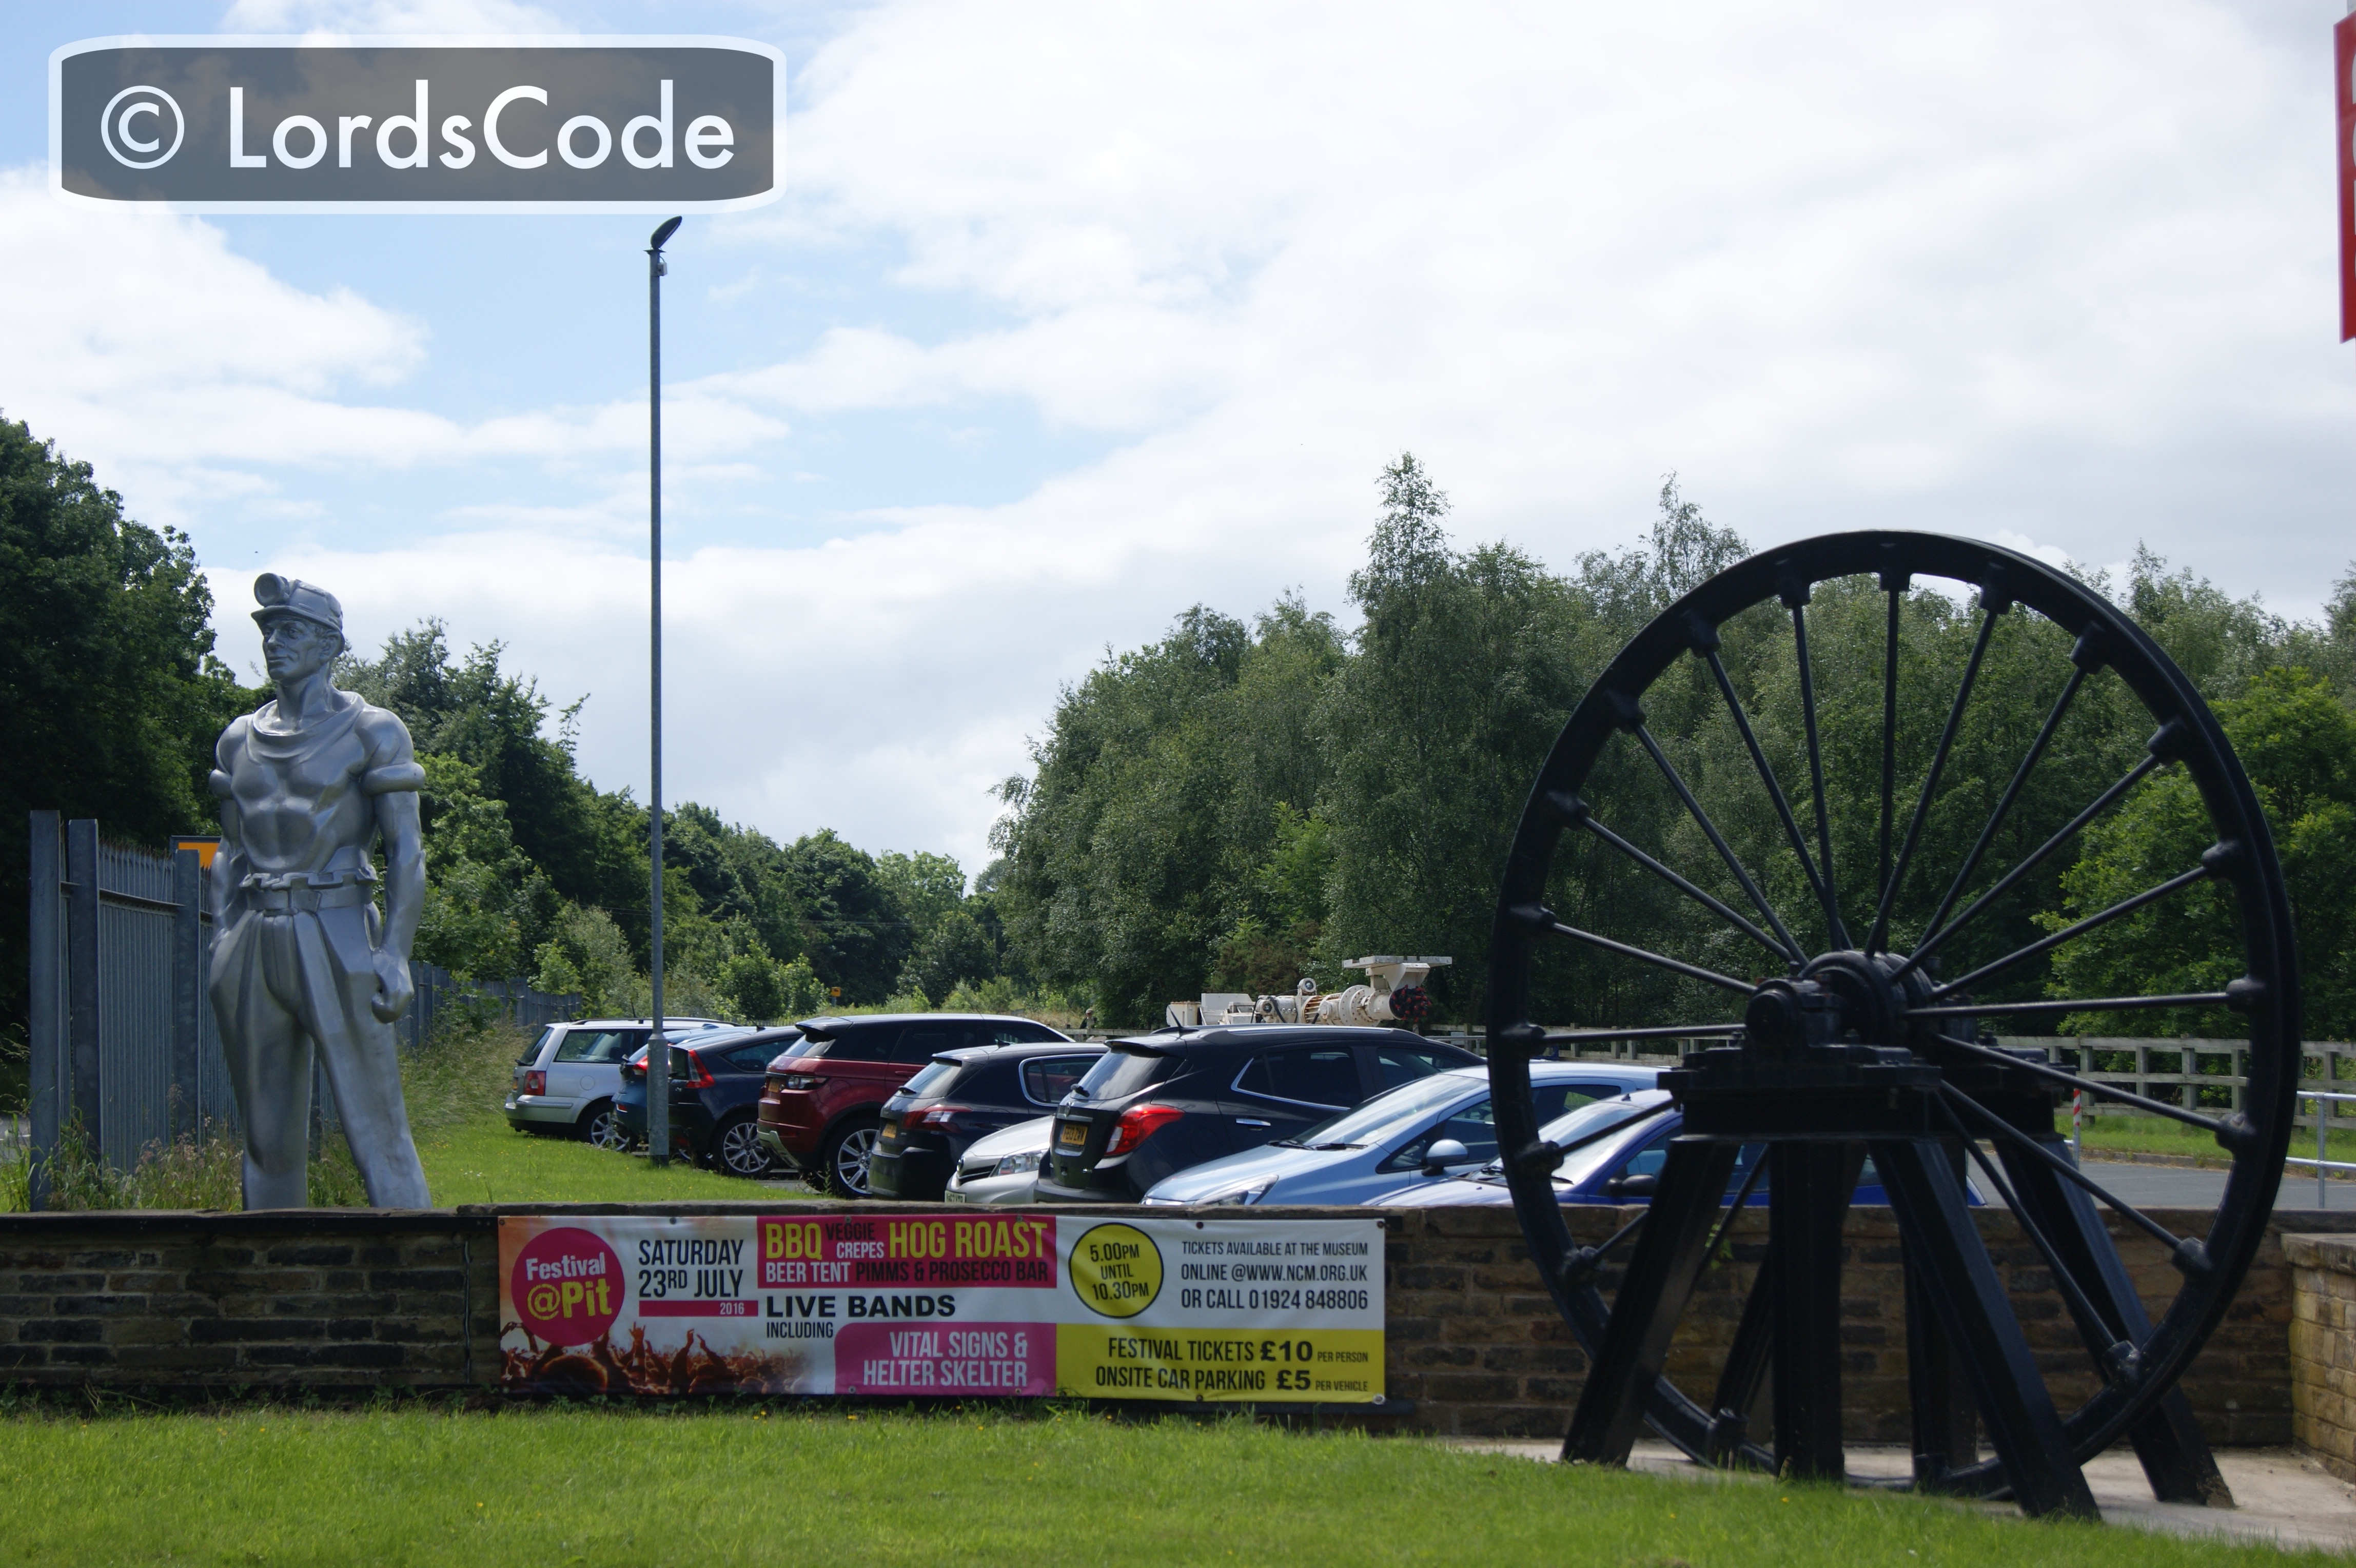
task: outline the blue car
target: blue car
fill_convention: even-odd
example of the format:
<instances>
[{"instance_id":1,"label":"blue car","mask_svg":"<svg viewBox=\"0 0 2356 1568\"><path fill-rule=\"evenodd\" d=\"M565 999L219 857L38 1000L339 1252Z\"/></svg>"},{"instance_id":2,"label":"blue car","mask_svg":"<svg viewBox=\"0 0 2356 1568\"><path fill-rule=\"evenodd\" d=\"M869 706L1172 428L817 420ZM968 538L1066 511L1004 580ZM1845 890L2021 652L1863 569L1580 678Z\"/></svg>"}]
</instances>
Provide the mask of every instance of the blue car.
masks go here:
<instances>
[{"instance_id":1,"label":"blue car","mask_svg":"<svg viewBox=\"0 0 2356 1568\"><path fill-rule=\"evenodd\" d=\"M1553 1175L1559 1204L1619 1205L1649 1201L1666 1157L1668 1143L1682 1131L1682 1114L1666 1092L1651 1089L1622 1099L1592 1101L1541 1126L1542 1138L1567 1145L1601 1132L1605 1134L1567 1153ZM1390 1191L1370 1201L1391 1208L1509 1205L1513 1200L1500 1163L1494 1161L1462 1176L1439 1176ZM1746 1144L1740 1148L1722 1201L1730 1204L1750 1185L1746 1207L1764 1206L1768 1197L1768 1173L1750 1180L1768 1144ZM1883 1206L1889 1201L1869 1156L1851 1201L1855 1205ZM1976 1188L1965 1183L1966 1203L1976 1208L1986 1202Z\"/></svg>"},{"instance_id":2,"label":"blue car","mask_svg":"<svg viewBox=\"0 0 2356 1568\"><path fill-rule=\"evenodd\" d=\"M1161 1179L1142 1197L1151 1205L1261 1204L1347 1205L1370 1201L1420 1172L1464 1174L1498 1155L1486 1066L1472 1066L1410 1081L1275 1142L1188 1167ZM1540 1061L1530 1065L1533 1090L1542 1119L1594 1101L1618 1101L1632 1092L1651 1092L1661 1069L1612 1062Z\"/></svg>"}]
</instances>

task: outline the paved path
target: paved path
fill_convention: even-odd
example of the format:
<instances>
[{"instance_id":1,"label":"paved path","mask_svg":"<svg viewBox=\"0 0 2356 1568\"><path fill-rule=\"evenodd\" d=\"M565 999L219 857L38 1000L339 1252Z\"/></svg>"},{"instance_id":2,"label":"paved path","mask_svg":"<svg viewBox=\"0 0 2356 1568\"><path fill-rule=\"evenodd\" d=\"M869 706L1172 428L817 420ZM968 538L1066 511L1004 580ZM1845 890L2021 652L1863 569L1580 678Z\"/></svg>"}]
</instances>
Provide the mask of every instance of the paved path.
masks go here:
<instances>
[{"instance_id":1,"label":"paved path","mask_svg":"<svg viewBox=\"0 0 2356 1568\"><path fill-rule=\"evenodd\" d=\"M2216 1459L2238 1506L2227 1510L2155 1502L2131 1450L2120 1449L2099 1456L2085 1467L2086 1478L2107 1523L2189 1537L2214 1537L2356 1552L2356 1489L2327 1474L2316 1461L2290 1448L2219 1450ZM1764 1478L1703 1470L1664 1442L1638 1442L1629 1466L1633 1470L1687 1479L1763 1485ZM1847 1454L1852 1476L1905 1476L1911 1467L1911 1455L1898 1447L1851 1446ZM1472 1439L1440 1439L1449 1445L1551 1462L1559 1453L1559 1443ZM2018 1518L2011 1504L1958 1502L1957 1506Z\"/></svg>"}]
</instances>

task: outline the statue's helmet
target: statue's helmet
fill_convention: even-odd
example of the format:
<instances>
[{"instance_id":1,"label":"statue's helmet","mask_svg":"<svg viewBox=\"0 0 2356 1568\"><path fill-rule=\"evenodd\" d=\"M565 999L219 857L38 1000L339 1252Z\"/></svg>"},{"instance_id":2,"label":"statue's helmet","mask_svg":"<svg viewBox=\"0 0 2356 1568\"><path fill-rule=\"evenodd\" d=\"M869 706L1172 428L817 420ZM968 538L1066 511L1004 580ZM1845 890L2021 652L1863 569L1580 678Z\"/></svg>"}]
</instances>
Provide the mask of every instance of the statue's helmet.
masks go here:
<instances>
[{"instance_id":1,"label":"statue's helmet","mask_svg":"<svg viewBox=\"0 0 2356 1568\"><path fill-rule=\"evenodd\" d=\"M343 636L342 612L339 601L326 590L295 578L267 572L255 579L254 595L261 607L253 612L253 618L263 626L281 616L292 616L309 620L336 633L339 639Z\"/></svg>"}]
</instances>

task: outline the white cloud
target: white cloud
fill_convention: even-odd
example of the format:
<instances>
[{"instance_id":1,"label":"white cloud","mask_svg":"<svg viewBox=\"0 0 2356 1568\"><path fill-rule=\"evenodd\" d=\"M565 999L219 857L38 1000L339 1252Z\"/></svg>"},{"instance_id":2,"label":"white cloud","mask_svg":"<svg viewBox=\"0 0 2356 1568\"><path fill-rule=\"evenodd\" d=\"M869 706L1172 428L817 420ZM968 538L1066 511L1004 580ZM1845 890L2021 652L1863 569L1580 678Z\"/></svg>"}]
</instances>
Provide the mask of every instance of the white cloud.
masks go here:
<instances>
[{"instance_id":1,"label":"white cloud","mask_svg":"<svg viewBox=\"0 0 2356 1568\"><path fill-rule=\"evenodd\" d=\"M1511 537L1556 563L1636 531L1662 472L1757 542L1867 522L1962 530L2083 561L2120 561L2139 539L2290 610L2309 607L2341 564L2354 391L2330 341L2329 163L2321 34L2286 48L2220 4L1922 9L1826 0L1776 5L989 5L926 0L854 12L798 79L788 202L711 225L741 251L723 288L733 301L772 294L812 254L892 253L897 284L971 323L931 331L842 318L804 353L678 386L666 427L682 485L737 486L813 466L787 431L861 410L958 424L980 399L1020 399L1054 428L1111 434L1127 445L1003 506L943 506L859 517L859 536L805 550L703 550L672 565L674 789L787 833L830 822L862 843L980 850L993 780L1106 641L1133 645L1196 596L1243 613L1294 581L1331 606L1369 520L1375 468L1412 446L1454 494L1465 534ZM93 329L132 265L0 259L0 286L58 294L62 321L37 348L0 347L11 397L47 400L84 447L230 473L265 465L277 505L312 492L291 465L467 465L521 456L573 476L554 499L445 514L459 534L380 555L312 553L271 563L327 580L380 635L432 607L466 638L502 638L560 693L594 689L584 744L605 782L639 777L644 565L627 555L644 405L574 399L465 425L392 395L431 343L422 328L346 296L302 295L235 259L202 224L155 218L139 234L236 312L291 322L292 367L238 360L238 331L196 323L109 337ZM439 6L241 3L239 25L391 29ZM518 7L470 6L488 25L524 27ZM23 180L0 188L13 236Z\"/></svg>"}]
</instances>

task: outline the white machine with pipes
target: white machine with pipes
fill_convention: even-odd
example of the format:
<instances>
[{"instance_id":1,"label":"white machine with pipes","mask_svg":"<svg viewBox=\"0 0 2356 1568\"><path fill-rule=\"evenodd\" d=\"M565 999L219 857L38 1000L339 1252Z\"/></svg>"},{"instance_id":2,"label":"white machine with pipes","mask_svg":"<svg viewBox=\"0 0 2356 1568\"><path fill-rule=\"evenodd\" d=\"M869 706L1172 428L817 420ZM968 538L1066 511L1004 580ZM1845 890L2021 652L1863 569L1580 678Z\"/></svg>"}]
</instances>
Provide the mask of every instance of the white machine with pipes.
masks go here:
<instances>
[{"instance_id":1,"label":"white machine with pipes","mask_svg":"<svg viewBox=\"0 0 2356 1568\"><path fill-rule=\"evenodd\" d=\"M1345 968L1365 970L1368 980L1329 994L1321 993L1314 979L1303 978L1291 996L1205 993L1194 1003L1173 1002L1165 1009L1165 1026L1180 1027L1221 1026L1251 1024L1309 1024L1371 1026L1416 1023L1430 1014L1430 1001L1425 983L1432 968L1451 965L1451 957L1378 955L1346 961Z\"/></svg>"}]
</instances>

